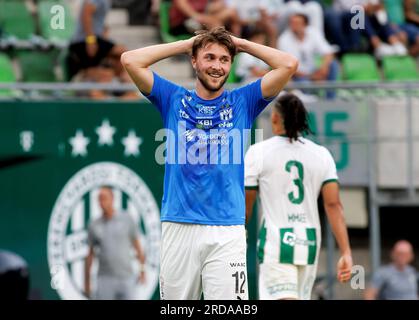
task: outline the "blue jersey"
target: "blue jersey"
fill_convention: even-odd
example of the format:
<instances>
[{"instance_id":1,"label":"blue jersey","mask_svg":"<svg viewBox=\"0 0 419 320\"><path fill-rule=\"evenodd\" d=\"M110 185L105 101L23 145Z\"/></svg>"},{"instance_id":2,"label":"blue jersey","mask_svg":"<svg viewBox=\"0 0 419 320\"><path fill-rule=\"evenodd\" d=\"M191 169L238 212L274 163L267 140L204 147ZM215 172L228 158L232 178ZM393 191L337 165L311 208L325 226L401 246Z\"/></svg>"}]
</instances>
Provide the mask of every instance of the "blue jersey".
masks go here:
<instances>
[{"instance_id":1,"label":"blue jersey","mask_svg":"<svg viewBox=\"0 0 419 320\"><path fill-rule=\"evenodd\" d=\"M160 111L166 131L166 154L164 188L162 203L161 221L213 225L241 225L245 223L244 162L244 153L248 134L256 117L271 101L263 98L261 88L261 79L242 87L230 91L226 90L217 98L210 100L201 99L194 90L188 90L154 74L154 81L152 91L147 97Z\"/></svg>"}]
</instances>

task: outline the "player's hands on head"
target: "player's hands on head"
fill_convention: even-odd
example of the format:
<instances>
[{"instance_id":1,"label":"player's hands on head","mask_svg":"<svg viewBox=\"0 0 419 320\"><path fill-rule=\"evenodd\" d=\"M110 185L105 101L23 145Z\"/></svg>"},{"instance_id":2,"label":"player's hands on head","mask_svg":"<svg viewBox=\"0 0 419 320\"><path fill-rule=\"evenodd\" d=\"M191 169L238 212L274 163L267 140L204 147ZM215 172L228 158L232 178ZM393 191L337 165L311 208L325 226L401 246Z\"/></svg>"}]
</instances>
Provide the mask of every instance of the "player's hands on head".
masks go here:
<instances>
[{"instance_id":1,"label":"player's hands on head","mask_svg":"<svg viewBox=\"0 0 419 320\"><path fill-rule=\"evenodd\" d=\"M186 40L185 41L187 45L186 44L186 48L185 53L189 55L190 57L192 54L192 50L193 44L195 40L198 36L199 35L196 35Z\"/></svg>"},{"instance_id":2,"label":"player's hands on head","mask_svg":"<svg viewBox=\"0 0 419 320\"><path fill-rule=\"evenodd\" d=\"M349 254L345 254L347 255L342 255L338 261L337 266L337 277L338 281L342 282L346 282L350 280L351 276L351 272L353 264L352 256Z\"/></svg>"},{"instance_id":3,"label":"player's hands on head","mask_svg":"<svg viewBox=\"0 0 419 320\"><path fill-rule=\"evenodd\" d=\"M243 46L243 41L245 41L244 39L237 37L233 35L231 35L232 40L236 47L237 51L237 53L240 52L244 51Z\"/></svg>"}]
</instances>

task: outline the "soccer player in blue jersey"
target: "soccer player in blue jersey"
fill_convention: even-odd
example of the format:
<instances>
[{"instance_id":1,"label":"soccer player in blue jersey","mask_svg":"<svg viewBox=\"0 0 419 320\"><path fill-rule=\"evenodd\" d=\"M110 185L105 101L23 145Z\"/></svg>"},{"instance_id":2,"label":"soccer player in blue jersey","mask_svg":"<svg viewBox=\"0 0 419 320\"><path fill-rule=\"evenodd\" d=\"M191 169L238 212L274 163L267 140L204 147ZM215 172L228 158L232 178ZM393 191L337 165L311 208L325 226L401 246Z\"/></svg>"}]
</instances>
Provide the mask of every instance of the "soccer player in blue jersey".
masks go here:
<instances>
[{"instance_id":1,"label":"soccer player in blue jersey","mask_svg":"<svg viewBox=\"0 0 419 320\"><path fill-rule=\"evenodd\" d=\"M192 38L171 43L155 45L126 52L121 57L122 63L139 89L160 111L164 126L168 132L164 187L161 218L162 228L160 285L161 299L200 299L202 292L205 299L248 299L246 263L244 168L243 154L246 138L244 132L250 129L256 117L282 89L296 71L298 63L295 57L282 51L232 36L221 26L208 31L202 31ZM234 57L239 52L246 52L262 60L272 68L264 77L242 87L230 91L224 89ZM188 90L161 77L148 68L160 60L179 54L190 54L192 65L196 73L195 90ZM242 134L242 143L237 144L237 132Z\"/></svg>"}]
</instances>

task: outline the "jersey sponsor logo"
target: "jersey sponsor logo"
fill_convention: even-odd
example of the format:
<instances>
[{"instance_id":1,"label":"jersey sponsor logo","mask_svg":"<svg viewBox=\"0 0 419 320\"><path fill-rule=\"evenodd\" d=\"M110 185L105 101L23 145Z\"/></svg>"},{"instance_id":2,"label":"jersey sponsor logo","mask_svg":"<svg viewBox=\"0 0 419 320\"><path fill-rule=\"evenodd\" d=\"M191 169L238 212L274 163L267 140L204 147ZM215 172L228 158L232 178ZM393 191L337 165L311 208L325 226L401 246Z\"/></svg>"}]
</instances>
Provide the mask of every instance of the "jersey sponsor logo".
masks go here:
<instances>
[{"instance_id":1,"label":"jersey sponsor logo","mask_svg":"<svg viewBox=\"0 0 419 320\"><path fill-rule=\"evenodd\" d=\"M193 140L194 140L195 136L196 136L195 131L194 129L190 130L186 130L184 133L185 138L187 142L189 142Z\"/></svg>"},{"instance_id":2,"label":"jersey sponsor logo","mask_svg":"<svg viewBox=\"0 0 419 320\"><path fill-rule=\"evenodd\" d=\"M182 104L185 109L189 107L188 106L186 103L184 98L182 98L181 101Z\"/></svg>"},{"instance_id":3,"label":"jersey sponsor logo","mask_svg":"<svg viewBox=\"0 0 419 320\"><path fill-rule=\"evenodd\" d=\"M220 119L223 121L227 121L232 119L233 117L233 109L231 108L226 108L228 109L223 109L225 110L220 111Z\"/></svg>"},{"instance_id":4,"label":"jersey sponsor logo","mask_svg":"<svg viewBox=\"0 0 419 320\"><path fill-rule=\"evenodd\" d=\"M228 133L224 132L220 132L214 131L211 130L209 134L202 132L198 134L199 141L198 142L199 145L228 145L229 141L228 142L229 138Z\"/></svg>"},{"instance_id":5,"label":"jersey sponsor logo","mask_svg":"<svg viewBox=\"0 0 419 320\"><path fill-rule=\"evenodd\" d=\"M277 284L272 286L267 287L267 290L270 295L274 295L278 293L286 292L297 293L297 291L298 289L296 284L294 283L285 283L281 284Z\"/></svg>"},{"instance_id":6,"label":"jersey sponsor logo","mask_svg":"<svg viewBox=\"0 0 419 320\"><path fill-rule=\"evenodd\" d=\"M230 128L234 125L233 124L232 122L223 122L219 124L218 127L223 128Z\"/></svg>"},{"instance_id":7,"label":"jersey sponsor logo","mask_svg":"<svg viewBox=\"0 0 419 320\"><path fill-rule=\"evenodd\" d=\"M295 246L296 238L297 238L295 234L291 232L285 232L283 238L283 243L287 244L291 246Z\"/></svg>"},{"instance_id":8,"label":"jersey sponsor logo","mask_svg":"<svg viewBox=\"0 0 419 320\"><path fill-rule=\"evenodd\" d=\"M185 119L189 119L190 117L185 111L180 109L179 111L179 115L180 117Z\"/></svg>"},{"instance_id":9,"label":"jersey sponsor logo","mask_svg":"<svg viewBox=\"0 0 419 320\"><path fill-rule=\"evenodd\" d=\"M62 299L80 300L87 299L84 295L84 271L85 259L88 253L87 228L90 222L102 215L97 199L100 187L106 184L114 189L115 209L131 216L138 226L140 236L140 240L146 255L146 271L147 280L145 284L138 284L134 294L136 299L151 299L157 287L159 275L160 215L158 206L150 190L143 180L132 170L118 163L110 162L98 162L83 168L78 172L65 184L54 205L48 226L47 247L48 262L51 276L51 285L57 292ZM92 289L95 290L98 267L96 261L92 268ZM138 260L134 258L134 251L132 265L135 275L139 272Z\"/></svg>"},{"instance_id":10,"label":"jersey sponsor logo","mask_svg":"<svg viewBox=\"0 0 419 320\"><path fill-rule=\"evenodd\" d=\"M302 239L298 238L296 234L291 232L285 232L282 241L283 243L293 247L297 245L310 246L314 246L316 245L316 241L309 240L305 239Z\"/></svg>"},{"instance_id":11,"label":"jersey sponsor logo","mask_svg":"<svg viewBox=\"0 0 419 320\"><path fill-rule=\"evenodd\" d=\"M196 128L201 129L208 129L212 127L213 125L212 119L206 119L204 120L198 120L196 126Z\"/></svg>"},{"instance_id":12,"label":"jersey sponsor logo","mask_svg":"<svg viewBox=\"0 0 419 320\"><path fill-rule=\"evenodd\" d=\"M195 118L198 120L209 120L211 119L212 121L213 117L209 116L196 116Z\"/></svg>"},{"instance_id":13,"label":"jersey sponsor logo","mask_svg":"<svg viewBox=\"0 0 419 320\"><path fill-rule=\"evenodd\" d=\"M198 107L198 112L202 114L211 115L213 115L214 111L216 108L216 106L209 106L200 105L196 106Z\"/></svg>"}]
</instances>

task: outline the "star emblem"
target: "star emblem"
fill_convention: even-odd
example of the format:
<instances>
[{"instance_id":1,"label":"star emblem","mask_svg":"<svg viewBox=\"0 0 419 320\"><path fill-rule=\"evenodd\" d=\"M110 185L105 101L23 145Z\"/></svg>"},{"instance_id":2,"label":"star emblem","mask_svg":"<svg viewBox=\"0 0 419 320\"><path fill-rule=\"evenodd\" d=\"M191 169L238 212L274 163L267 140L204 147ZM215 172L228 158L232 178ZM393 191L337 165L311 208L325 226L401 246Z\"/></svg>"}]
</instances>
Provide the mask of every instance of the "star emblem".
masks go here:
<instances>
[{"instance_id":1,"label":"star emblem","mask_svg":"<svg viewBox=\"0 0 419 320\"><path fill-rule=\"evenodd\" d=\"M103 120L101 126L96 128L96 133L97 133L99 137L99 141L98 142L99 146L105 146L103 145L112 146L113 144L113 136L116 132L116 128L111 126L108 119L104 119L106 120Z\"/></svg>"},{"instance_id":2,"label":"star emblem","mask_svg":"<svg viewBox=\"0 0 419 320\"><path fill-rule=\"evenodd\" d=\"M137 157L140 153L140 152L139 148L143 141L143 139L142 138L137 136L134 130L131 129L126 137L124 137L121 141L125 148L124 154L127 158L129 156L133 156Z\"/></svg>"},{"instance_id":3,"label":"star emblem","mask_svg":"<svg viewBox=\"0 0 419 320\"><path fill-rule=\"evenodd\" d=\"M74 157L79 156L83 156L83 157L87 155L87 146L90 142L90 139L84 136L82 129L78 129L75 136L69 139L69 143L71 144L72 148L72 156Z\"/></svg>"}]
</instances>

